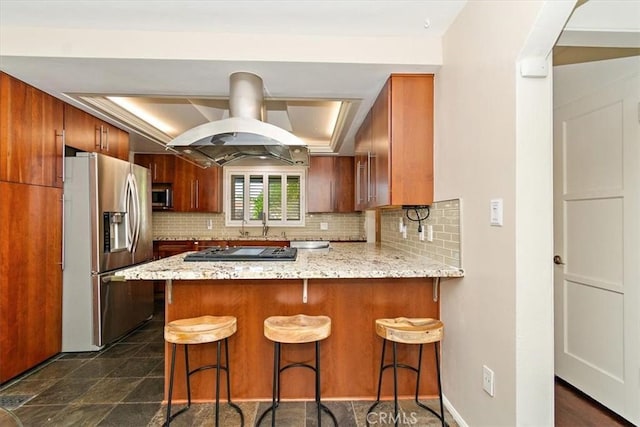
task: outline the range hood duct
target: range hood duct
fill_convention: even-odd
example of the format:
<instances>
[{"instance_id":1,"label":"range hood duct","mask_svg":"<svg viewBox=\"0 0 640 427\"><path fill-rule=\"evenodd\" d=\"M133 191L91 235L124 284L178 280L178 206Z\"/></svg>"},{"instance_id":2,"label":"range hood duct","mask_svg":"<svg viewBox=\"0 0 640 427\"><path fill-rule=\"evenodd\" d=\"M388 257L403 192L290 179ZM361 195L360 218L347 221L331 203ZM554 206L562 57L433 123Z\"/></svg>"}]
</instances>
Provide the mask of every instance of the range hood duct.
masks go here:
<instances>
[{"instance_id":1,"label":"range hood duct","mask_svg":"<svg viewBox=\"0 0 640 427\"><path fill-rule=\"evenodd\" d=\"M215 165L222 166L232 161L253 157L278 159L286 164L308 166L309 160L308 148L303 141L288 131L263 121L263 82L259 76L245 72L237 72L230 75L229 118L203 124L186 131L169 142L167 146L181 153L204 167Z\"/></svg>"}]
</instances>

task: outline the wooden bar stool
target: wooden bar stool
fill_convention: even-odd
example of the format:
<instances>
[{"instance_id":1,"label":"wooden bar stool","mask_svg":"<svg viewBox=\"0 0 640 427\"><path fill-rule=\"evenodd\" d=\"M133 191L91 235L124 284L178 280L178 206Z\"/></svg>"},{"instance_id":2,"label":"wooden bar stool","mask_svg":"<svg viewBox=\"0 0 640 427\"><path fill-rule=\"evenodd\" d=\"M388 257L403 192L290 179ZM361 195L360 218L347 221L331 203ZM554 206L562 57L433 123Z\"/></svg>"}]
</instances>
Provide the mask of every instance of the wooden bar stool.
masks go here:
<instances>
[{"instance_id":1,"label":"wooden bar stool","mask_svg":"<svg viewBox=\"0 0 640 427\"><path fill-rule=\"evenodd\" d=\"M207 315L199 317L175 320L167 324L164 329L164 336L166 341L172 344L172 350L168 401L165 425L168 426L174 418L190 408L191 402L190 375L208 369L216 369L216 404L215 425L219 426L219 406L220 370L224 370L226 374L227 390L227 402L240 416L241 427L244 425L244 417L240 408L235 404L231 403L228 342L228 337L234 334L237 329L237 318L230 316L212 316ZM172 415L171 410L176 350L178 344L184 345L185 370L187 391L187 406ZM217 343L217 355L216 364L202 366L193 370L189 369L188 350L189 345L209 343ZM224 341L225 353L225 365L221 365L221 345Z\"/></svg>"},{"instance_id":2,"label":"wooden bar stool","mask_svg":"<svg viewBox=\"0 0 640 427\"><path fill-rule=\"evenodd\" d=\"M441 422L443 427L447 425L444 418L439 357L439 344L443 335L443 324L440 320L428 318L410 318L401 317L393 319L376 319L375 324L376 332L383 340L377 396L375 403L370 407L367 413L366 425L369 426L369 415L380 402L383 370L393 367L394 387L394 413L395 425L398 426L398 393L397 368L404 368L413 371L417 374L415 393L415 401L417 405L435 415ZM434 343L436 368L440 406L440 414L420 402L418 398L421 370L423 344ZM420 344L418 362L416 367L404 364L399 364L397 360L397 343L408 344ZM393 363L384 365L386 344L390 340L393 344Z\"/></svg>"},{"instance_id":3,"label":"wooden bar stool","mask_svg":"<svg viewBox=\"0 0 640 427\"><path fill-rule=\"evenodd\" d=\"M321 426L321 410L325 410L331 417L335 426L339 425L334 415L321 401L320 362L320 341L328 337L331 333L331 319L326 316L309 316L302 314L291 316L276 316L268 317L264 322L264 336L274 342L274 359L273 382L272 403L271 407L264 411L258 420L256 426L260 425L267 413L272 412L272 426L275 426L276 410L280 402L280 372L293 367L302 367L312 369L315 373L315 401L317 405L317 418L318 426ZM281 344L297 344L315 342L315 367L305 363L291 363L281 368L280 364L280 356Z\"/></svg>"}]
</instances>

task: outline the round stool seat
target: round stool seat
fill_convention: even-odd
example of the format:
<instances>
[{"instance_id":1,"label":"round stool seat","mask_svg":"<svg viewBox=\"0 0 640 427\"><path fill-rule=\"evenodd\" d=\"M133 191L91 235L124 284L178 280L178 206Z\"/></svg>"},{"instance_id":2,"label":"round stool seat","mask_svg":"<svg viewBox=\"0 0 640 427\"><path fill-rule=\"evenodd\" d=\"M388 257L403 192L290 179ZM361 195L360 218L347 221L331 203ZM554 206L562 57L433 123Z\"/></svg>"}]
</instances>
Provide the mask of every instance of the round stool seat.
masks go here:
<instances>
[{"instance_id":1,"label":"round stool seat","mask_svg":"<svg viewBox=\"0 0 640 427\"><path fill-rule=\"evenodd\" d=\"M180 319L169 322L164 329L164 337L167 342L177 344L195 344L215 342L229 337L237 331L237 321L236 317L230 316L214 316L206 315L193 318Z\"/></svg>"},{"instance_id":2,"label":"round stool seat","mask_svg":"<svg viewBox=\"0 0 640 427\"><path fill-rule=\"evenodd\" d=\"M443 324L439 319L425 318L412 318L400 317L393 319L378 319L375 321L376 333L381 337L387 340L400 343L413 344L425 344L440 341L443 335Z\"/></svg>"},{"instance_id":3,"label":"round stool seat","mask_svg":"<svg viewBox=\"0 0 640 427\"><path fill-rule=\"evenodd\" d=\"M264 335L269 339L276 342L285 343L307 343L322 340L328 337L331 333L331 319L327 316L310 316L302 314L291 316L276 316L268 317L264 322Z\"/></svg>"}]
</instances>

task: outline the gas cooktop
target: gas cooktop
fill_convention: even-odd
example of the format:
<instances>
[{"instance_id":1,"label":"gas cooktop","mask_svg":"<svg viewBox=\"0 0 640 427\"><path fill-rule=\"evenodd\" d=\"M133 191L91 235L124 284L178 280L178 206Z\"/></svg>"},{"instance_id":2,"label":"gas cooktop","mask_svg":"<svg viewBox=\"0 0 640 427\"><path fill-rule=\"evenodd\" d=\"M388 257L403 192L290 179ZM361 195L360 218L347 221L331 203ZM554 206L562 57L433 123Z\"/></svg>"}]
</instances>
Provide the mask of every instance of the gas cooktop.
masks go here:
<instances>
[{"instance_id":1,"label":"gas cooktop","mask_svg":"<svg viewBox=\"0 0 640 427\"><path fill-rule=\"evenodd\" d=\"M188 254L183 260L189 262L204 261L295 261L297 256L297 249L288 247L250 246L224 247L217 246L202 250L198 252Z\"/></svg>"}]
</instances>

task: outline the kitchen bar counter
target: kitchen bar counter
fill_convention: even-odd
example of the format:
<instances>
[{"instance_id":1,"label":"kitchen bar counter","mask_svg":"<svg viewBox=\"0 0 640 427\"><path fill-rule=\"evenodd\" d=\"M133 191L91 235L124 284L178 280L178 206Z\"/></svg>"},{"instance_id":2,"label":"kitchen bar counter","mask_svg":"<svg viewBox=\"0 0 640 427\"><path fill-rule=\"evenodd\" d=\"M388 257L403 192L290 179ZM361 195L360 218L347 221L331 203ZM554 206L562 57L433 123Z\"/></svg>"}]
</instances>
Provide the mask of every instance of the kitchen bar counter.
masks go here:
<instances>
[{"instance_id":1,"label":"kitchen bar counter","mask_svg":"<svg viewBox=\"0 0 640 427\"><path fill-rule=\"evenodd\" d=\"M404 254L390 248L366 243L332 243L329 251L320 251L299 249L297 261L213 262L183 262L186 253L166 258L117 272L116 274L128 280L157 280L262 279L317 279L340 278L407 278L430 277L462 277L464 274L462 269L445 265L427 258Z\"/></svg>"},{"instance_id":2,"label":"kitchen bar counter","mask_svg":"<svg viewBox=\"0 0 640 427\"><path fill-rule=\"evenodd\" d=\"M462 269L444 265L428 259L402 254L392 249L365 243L332 243L329 252L299 249L297 261L243 262L184 262L185 253L116 272L128 280L165 280L165 322L204 315L231 315L237 318L238 330L229 340L229 361L234 366L230 378L234 400L270 400L272 389L273 343L264 337L263 322L268 316L304 314L329 316L332 320L332 334L322 342L321 358L323 399L375 399L381 342L375 331L375 319L401 317L439 317L439 278L463 277ZM312 400L314 396L313 376L307 370L293 369L284 374L281 395L283 400ZM424 398L437 395L433 350L426 348L423 357L424 372L419 392ZM193 400L202 402L214 400L215 375L203 373L191 378ZM308 361L314 357L314 344L283 345L282 356L284 361ZM216 346L204 344L191 347L188 356L192 367L214 363ZM186 396L182 351L178 351L173 399L184 400ZM401 374L398 379L399 395L410 396L415 392L415 376ZM414 364L418 356L418 346L399 346L399 359ZM165 343L165 399L168 393L170 346ZM382 391L383 399L392 396L392 381L386 381ZM222 395L227 392L223 384Z\"/></svg>"}]
</instances>

